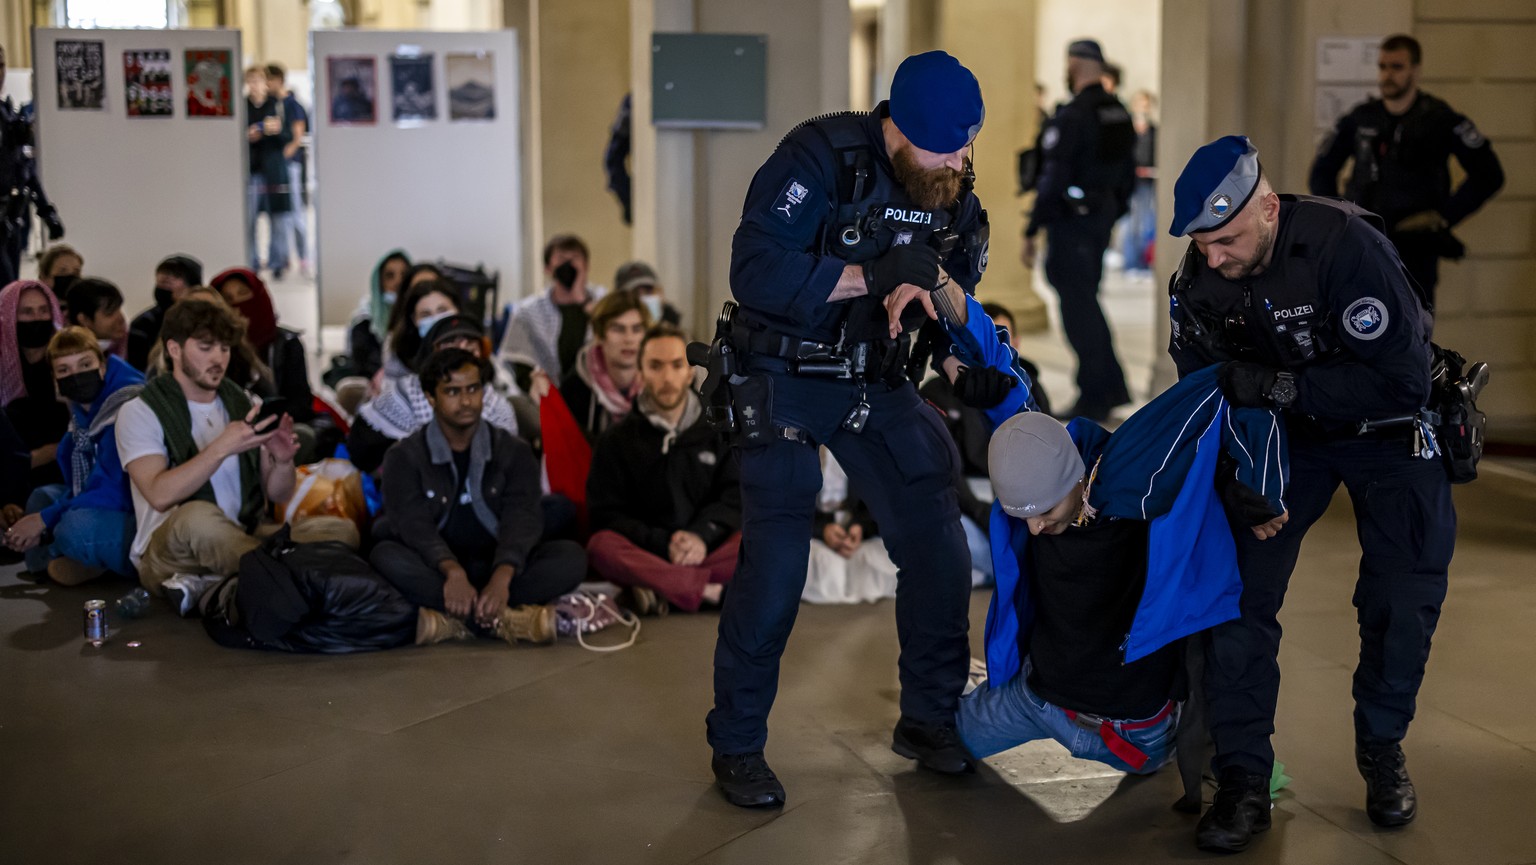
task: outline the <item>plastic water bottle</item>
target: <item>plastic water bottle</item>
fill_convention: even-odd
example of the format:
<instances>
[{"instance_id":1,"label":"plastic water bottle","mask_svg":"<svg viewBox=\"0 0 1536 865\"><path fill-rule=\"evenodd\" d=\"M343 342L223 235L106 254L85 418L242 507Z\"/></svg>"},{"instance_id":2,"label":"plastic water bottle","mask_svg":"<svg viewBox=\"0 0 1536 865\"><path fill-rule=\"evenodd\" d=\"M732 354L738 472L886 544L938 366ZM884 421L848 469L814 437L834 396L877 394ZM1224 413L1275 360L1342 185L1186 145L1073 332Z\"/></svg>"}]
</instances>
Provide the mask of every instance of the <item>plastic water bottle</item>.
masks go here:
<instances>
[{"instance_id":1,"label":"plastic water bottle","mask_svg":"<svg viewBox=\"0 0 1536 865\"><path fill-rule=\"evenodd\" d=\"M115 601L114 608L117 614L124 619L133 619L141 617L149 611L152 597L148 591L141 587L137 587Z\"/></svg>"}]
</instances>

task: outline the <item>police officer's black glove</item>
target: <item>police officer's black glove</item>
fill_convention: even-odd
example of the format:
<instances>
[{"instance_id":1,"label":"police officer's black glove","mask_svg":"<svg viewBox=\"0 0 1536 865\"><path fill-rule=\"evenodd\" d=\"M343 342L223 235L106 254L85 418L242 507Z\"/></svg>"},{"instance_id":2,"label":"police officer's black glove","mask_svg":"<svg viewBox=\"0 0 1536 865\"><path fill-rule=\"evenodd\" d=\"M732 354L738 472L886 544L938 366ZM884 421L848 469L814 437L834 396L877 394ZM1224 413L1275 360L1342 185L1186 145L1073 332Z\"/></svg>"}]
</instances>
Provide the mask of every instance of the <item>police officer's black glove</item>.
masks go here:
<instances>
[{"instance_id":1,"label":"police officer's black glove","mask_svg":"<svg viewBox=\"0 0 1536 865\"><path fill-rule=\"evenodd\" d=\"M1277 370L1261 364L1235 361L1224 364L1219 374L1219 386L1225 396L1235 407L1270 408L1274 405L1269 397L1276 380Z\"/></svg>"},{"instance_id":2,"label":"police officer's black glove","mask_svg":"<svg viewBox=\"0 0 1536 865\"><path fill-rule=\"evenodd\" d=\"M1235 478L1237 462L1223 451L1218 458L1216 481L1217 490L1225 511L1234 524L1246 527L1263 525L1280 516L1265 497Z\"/></svg>"},{"instance_id":3,"label":"police officer's black glove","mask_svg":"<svg viewBox=\"0 0 1536 865\"><path fill-rule=\"evenodd\" d=\"M52 213L42 218L46 226L49 241L55 241L61 239L65 233L64 227L61 222L56 213Z\"/></svg>"},{"instance_id":4,"label":"police officer's black glove","mask_svg":"<svg viewBox=\"0 0 1536 865\"><path fill-rule=\"evenodd\" d=\"M889 295L901 284L910 284L930 290L938 284L940 260L939 252L926 244L902 244L894 246L883 255L863 265L868 295L875 299L882 299Z\"/></svg>"},{"instance_id":5,"label":"police officer's black glove","mask_svg":"<svg viewBox=\"0 0 1536 865\"><path fill-rule=\"evenodd\" d=\"M994 407L1003 401L1016 383L1015 378L1009 374L990 367L962 367L958 373L953 386L954 392L961 402L970 407L980 409L988 409Z\"/></svg>"}]
</instances>

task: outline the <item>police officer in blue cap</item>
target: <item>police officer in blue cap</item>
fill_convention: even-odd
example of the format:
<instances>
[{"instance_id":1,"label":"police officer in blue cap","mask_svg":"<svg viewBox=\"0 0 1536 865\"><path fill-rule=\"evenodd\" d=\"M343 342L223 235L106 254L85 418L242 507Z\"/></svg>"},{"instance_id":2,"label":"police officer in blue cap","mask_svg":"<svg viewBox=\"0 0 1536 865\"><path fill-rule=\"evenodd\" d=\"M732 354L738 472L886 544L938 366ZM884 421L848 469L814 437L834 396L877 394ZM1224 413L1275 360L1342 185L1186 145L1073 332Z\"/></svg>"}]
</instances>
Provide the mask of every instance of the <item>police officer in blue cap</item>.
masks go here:
<instances>
[{"instance_id":1,"label":"police officer in blue cap","mask_svg":"<svg viewBox=\"0 0 1536 865\"><path fill-rule=\"evenodd\" d=\"M1400 744L1409 726L1443 599L1457 529L1447 470L1435 453L1420 410L1432 400L1430 322L1425 302L1372 213L1337 200L1275 194L1264 175L1256 150L1244 136L1227 136L1197 150L1176 182L1172 236L1190 236L1190 248L1171 284L1172 354L1181 376L1220 362L1222 389L1233 405L1284 408L1290 437L1291 483L1284 496L1289 518L1274 539L1261 543L1241 526L1235 533L1243 589L1240 618L1211 629L1206 681L1219 790L1197 829L1197 845L1208 850L1237 851L1270 825L1271 741L1279 682L1277 656L1281 631L1276 618L1305 533L1323 515L1340 483L1351 494L1362 555L1354 597L1362 643L1353 686L1357 765L1366 781L1366 813L1378 826L1401 826L1415 819L1416 797Z\"/></svg>"},{"instance_id":2,"label":"police officer in blue cap","mask_svg":"<svg viewBox=\"0 0 1536 865\"><path fill-rule=\"evenodd\" d=\"M1034 181L1036 200L1025 229L1023 256L1025 267L1034 267L1037 232L1046 230L1045 276L1059 296L1063 330L1078 360L1076 383L1080 392L1076 403L1063 417L1085 416L1100 422L1108 418L1112 409L1130 401L1124 373L1115 353L1111 331L1098 300L1103 258L1115 222L1126 212L1135 181L1135 131L1130 114L1116 97L1104 89L1105 62L1099 44L1091 39L1072 42L1068 50L1068 83L1074 95L1042 129L1037 146L1039 172Z\"/></svg>"},{"instance_id":3,"label":"police officer in blue cap","mask_svg":"<svg viewBox=\"0 0 1536 865\"><path fill-rule=\"evenodd\" d=\"M740 360L729 391L739 428L743 517L741 557L722 615L715 657L715 706L706 719L714 772L725 798L738 806L780 806L786 793L764 758L768 716L777 688L780 659L794 622L806 574L814 501L821 482L817 445L828 445L869 504L899 568L896 616L900 645L901 717L893 735L893 750L931 770L956 774L974 771L952 723L968 670L969 558L952 479L959 459L938 413L920 399L908 375L913 331L935 315L933 292L973 291L987 262L986 215L970 188L968 153L985 117L978 79L952 56L936 51L906 58L893 77L890 99L871 112L828 115L804 122L788 134L753 179L733 243L730 283L738 304L724 340ZM973 405L995 405L1015 382L1004 372L978 367L959 371L955 390Z\"/></svg>"}]
</instances>

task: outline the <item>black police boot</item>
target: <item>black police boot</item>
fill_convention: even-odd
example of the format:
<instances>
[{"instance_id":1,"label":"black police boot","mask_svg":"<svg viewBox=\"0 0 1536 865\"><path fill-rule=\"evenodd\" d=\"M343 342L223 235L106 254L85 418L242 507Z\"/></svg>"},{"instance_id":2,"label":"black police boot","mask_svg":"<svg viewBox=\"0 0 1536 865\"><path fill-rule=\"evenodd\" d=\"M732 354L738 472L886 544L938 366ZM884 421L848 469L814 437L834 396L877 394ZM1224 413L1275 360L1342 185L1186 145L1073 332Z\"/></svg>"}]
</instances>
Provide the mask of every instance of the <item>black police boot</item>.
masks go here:
<instances>
[{"instance_id":1,"label":"black police boot","mask_svg":"<svg viewBox=\"0 0 1536 865\"><path fill-rule=\"evenodd\" d=\"M719 788L729 803L741 807L756 808L765 807L780 807L784 805L786 796L784 788L766 762L763 751L734 755L715 754L712 760L712 768Z\"/></svg>"},{"instance_id":2,"label":"black police boot","mask_svg":"<svg viewBox=\"0 0 1536 865\"><path fill-rule=\"evenodd\" d=\"M1356 754L1357 766L1367 785L1367 813L1372 822L1383 827L1398 827L1410 823L1416 817L1416 791L1405 767L1405 757L1399 744L1368 748L1357 746Z\"/></svg>"},{"instance_id":3,"label":"black police boot","mask_svg":"<svg viewBox=\"0 0 1536 865\"><path fill-rule=\"evenodd\" d=\"M1197 827L1196 842L1200 849L1216 852L1239 852L1248 846L1254 834L1268 830L1271 825L1271 807L1268 778L1262 775L1249 773L1237 767L1229 767L1221 771L1218 788L1212 805L1201 818Z\"/></svg>"},{"instance_id":4,"label":"black police boot","mask_svg":"<svg viewBox=\"0 0 1536 865\"><path fill-rule=\"evenodd\" d=\"M937 724L926 724L904 717L899 720L893 732L892 750L899 755L917 761L921 767L945 774L967 774L975 771L974 761L961 742L957 731L953 723Z\"/></svg>"}]
</instances>

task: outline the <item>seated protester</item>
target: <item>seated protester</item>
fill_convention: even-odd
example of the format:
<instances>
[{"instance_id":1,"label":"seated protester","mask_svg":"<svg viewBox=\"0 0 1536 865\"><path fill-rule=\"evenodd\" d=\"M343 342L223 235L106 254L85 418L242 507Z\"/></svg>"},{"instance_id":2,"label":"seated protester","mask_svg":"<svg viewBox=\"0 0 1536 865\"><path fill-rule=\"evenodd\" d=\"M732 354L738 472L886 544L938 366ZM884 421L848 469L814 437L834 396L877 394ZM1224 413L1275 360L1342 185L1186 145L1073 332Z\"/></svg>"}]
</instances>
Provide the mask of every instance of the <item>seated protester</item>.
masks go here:
<instances>
[{"instance_id":1,"label":"seated protester","mask_svg":"<svg viewBox=\"0 0 1536 865\"><path fill-rule=\"evenodd\" d=\"M589 310L592 302L607 292L599 286L588 284L589 250L578 236L566 234L553 237L543 249L544 272L549 284L543 294L519 303L508 323L499 351L499 359L512 367L519 387L526 392L530 390L533 369L542 369L554 383L561 382L574 364L577 353L588 340Z\"/></svg>"},{"instance_id":2,"label":"seated protester","mask_svg":"<svg viewBox=\"0 0 1536 865\"><path fill-rule=\"evenodd\" d=\"M419 326L423 319L461 311L462 299L457 287L448 282L436 265L421 263L408 268L400 292L401 296L391 308L383 348L381 369L374 376L374 393L380 392L385 383L413 373L412 365L418 352L419 340L427 328Z\"/></svg>"},{"instance_id":3,"label":"seated protester","mask_svg":"<svg viewBox=\"0 0 1536 865\"><path fill-rule=\"evenodd\" d=\"M616 291L596 302L591 312L592 341L582 348L560 388L561 396L589 441L595 441L601 433L628 415L641 389L638 361L639 345L651 323L648 313L634 294Z\"/></svg>"},{"instance_id":4,"label":"seated protester","mask_svg":"<svg viewBox=\"0 0 1536 865\"><path fill-rule=\"evenodd\" d=\"M686 339L678 329L663 324L648 331L640 347L642 390L635 410L601 437L595 446L586 492L593 535L587 547L593 569L605 579L629 588L622 600L641 614L662 611L661 602L691 612L704 605L717 606L735 570L741 522L738 464L729 441L704 422L702 401L692 388L693 372L686 358Z\"/></svg>"},{"instance_id":5,"label":"seated protester","mask_svg":"<svg viewBox=\"0 0 1536 865\"><path fill-rule=\"evenodd\" d=\"M430 398L421 379L414 374L409 374L388 385L380 395L363 406L352 426L347 444L351 460L361 471L373 473L383 464L390 447L429 424L433 416ZM420 348L420 360L412 364L419 367L434 353L449 348L464 350L476 357L485 358L488 353L488 344L479 323L465 316L452 314L434 321ZM511 405L494 387L489 387L478 402L487 423L514 435L520 430Z\"/></svg>"},{"instance_id":6,"label":"seated protester","mask_svg":"<svg viewBox=\"0 0 1536 865\"><path fill-rule=\"evenodd\" d=\"M635 294L644 306L652 322L668 324L681 329L681 313L665 300L663 288L654 269L643 261L631 261L621 266L616 273L614 281L615 292Z\"/></svg>"},{"instance_id":7,"label":"seated protester","mask_svg":"<svg viewBox=\"0 0 1536 865\"><path fill-rule=\"evenodd\" d=\"M967 749L979 759L1036 739L1055 738L1081 758L1094 759L1126 772L1150 773L1166 761L1174 745L1182 638L1237 616L1242 589L1230 525L1249 525L1259 538L1272 537L1286 520L1281 494L1289 470L1273 412L1230 408L1219 396L1216 366L1187 378L1129 418L1113 436L1083 417L1066 427L1039 411L1020 414L1005 421L991 440L989 462L997 497L992 514L992 542L999 585L986 621L987 683L961 699L956 726Z\"/></svg>"},{"instance_id":8,"label":"seated protester","mask_svg":"<svg viewBox=\"0 0 1536 865\"><path fill-rule=\"evenodd\" d=\"M182 299L189 289L202 285L203 276L201 262L183 253L165 258L157 265L155 276L154 305L137 315L130 324L126 359L133 368L148 372L150 352L159 344L159 335L165 314L172 304Z\"/></svg>"},{"instance_id":9,"label":"seated protester","mask_svg":"<svg viewBox=\"0 0 1536 865\"><path fill-rule=\"evenodd\" d=\"M57 243L49 246L39 258L38 281L49 287L57 297L63 298L74 281L78 279L83 270L83 258L80 253L68 244Z\"/></svg>"},{"instance_id":10,"label":"seated protester","mask_svg":"<svg viewBox=\"0 0 1536 865\"><path fill-rule=\"evenodd\" d=\"M124 299L117 287L108 281L95 277L69 281L67 294L59 295L65 308L67 321L72 325L84 328L92 332L104 353L121 358L125 356L127 348L128 323L122 310Z\"/></svg>"},{"instance_id":11,"label":"seated protester","mask_svg":"<svg viewBox=\"0 0 1536 865\"><path fill-rule=\"evenodd\" d=\"M119 357L104 354L95 334L79 326L65 328L53 335L47 350L58 391L72 414L68 433L58 448L58 461L64 471L65 483L36 488L27 503L27 515L10 527L3 537L8 548L26 554L26 569L39 577L44 574L63 585L76 585L109 573L132 577L135 573L128 556L134 536L134 515L128 480L118 456L115 424L120 407L139 395L145 377ZM86 280L76 284L77 289L95 280Z\"/></svg>"},{"instance_id":12,"label":"seated protester","mask_svg":"<svg viewBox=\"0 0 1536 865\"><path fill-rule=\"evenodd\" d=\"M271 503L283 503L293 495L296 482L294 459L299 447L291 416L262 417L246 392L227 375L234 347L243 340L243 322L224 305L194 296L170 307L162 327L163 350L172 371L151 377L139 396L121 408L116 429L119 457L130 478L137 525L130 556L145 589L170 597L184 615L194 609L201 592L222 577L236 573L241 556L257 547L276 526L261 523ZM299 517L291 526L293 541L338 540L355 549L360 541L356 525L349 520L328 516Z\"/></svg>"},{"instance_id":13,"label":"seated protester","mask_svg":"<svg viewBox=\"0 0 1536 865\"><path fill-rule=\"evenodd\" d=\"M823 482L816 503L806 584L802 593L802 601L821 604L872 602L895 596L898 570L878 534L878 528L865 502L851 490L847 475L827 448L823 447L821 453Z\"/></svg>"},{"instance_id":14,"label":"seated protester","mask_svg":"<svg viewBox=\"0 0 1536 865\"><path fill-rule=\"evenodd\" d=\"M543 528L538 462L528 444L483 419L483 405L493 373L491 362L461 349L452 348L432 354L422 365L420 381L434 414L431 421L388 450L383 475L384 514L374 532L380 540L369 557L373 567L414 604L445 612L479 633L515 642L552 643L556 637L553 601L577 588L586 573L586 557L580 546L570 541L539 542Z\"/></svg>"},{"instance_id":15,"label":"seated protester","mask_svg":"<svg viewBox=\"0 0 1536 865\"><path fill-rule=\"evenodd\" d=\"M258 355L247 337L242 336L239 343L231 348L230 361L225 376L251 394L264 400L277 395L275 376ZM242 328L242 334L247 324L246 319L235 310L218 290L207 286L197 286L183 293L182 300L197 299L212 303L232 315ZM150 350L148 367L145 371L147 378L170 372L170 365L162 343Z\"/></svg>"},{"instance_id":16,"label":"seated protester","mask_svg":"<svg viewBox=\"0 0 1536 865\"><path fill-rule=\"evenodd\" d=\"M246 320L246 340L271 375L271 385L266 390L287 400L287 413L297 424L313 424L315 420L314 396L310 386L305 349L299 332L279 324L270 294L263 282L254 272L244 268L230 268L213 277L210 284L237 313Z\"/></svg>"},{"instance_id":17,"label":"seated protester","mask_svg":"<svg viewBox=\"0 0 1536 865\"><path fill-rule=\"evenodd\" d=\"M44 285L34 281L15 281L0 290L0 405L31 454L26 486L28 492L41 486L62 483L63 479L55 459L57 446L69 424L69 410L58 401L54 388L52 370L47 358L47 345L57 329L64 325L58 300Z\"/></svg>"},{"instance_id":18,"label":"seated protester","mask_svg":"<svg viewBox=\"0 0 1536 865\"><path fill-rule=\"evenodd\" d=\"M347 344L347 352L353 362L350 374L370 379L382 368L384 347L393 308L400 293L406 285L406 276L411 267L411 262L404 250L396 249L386 254L377 264L372 273L368 292L362 299L349 324Z\"/></svg>"},{"instance_id":19,"label":"seated protester","mask_svg":"<svg viewBox=\"0 0 1536 865\"><path fill-rule=\"evenodd\" d=\"M24 516L24 505L29 495L28 476L31 454L4 412L0 412L0 530L8 529ZM20 559L0 549L0 560L8 564Z\"/></svg>"}]
</instances>

